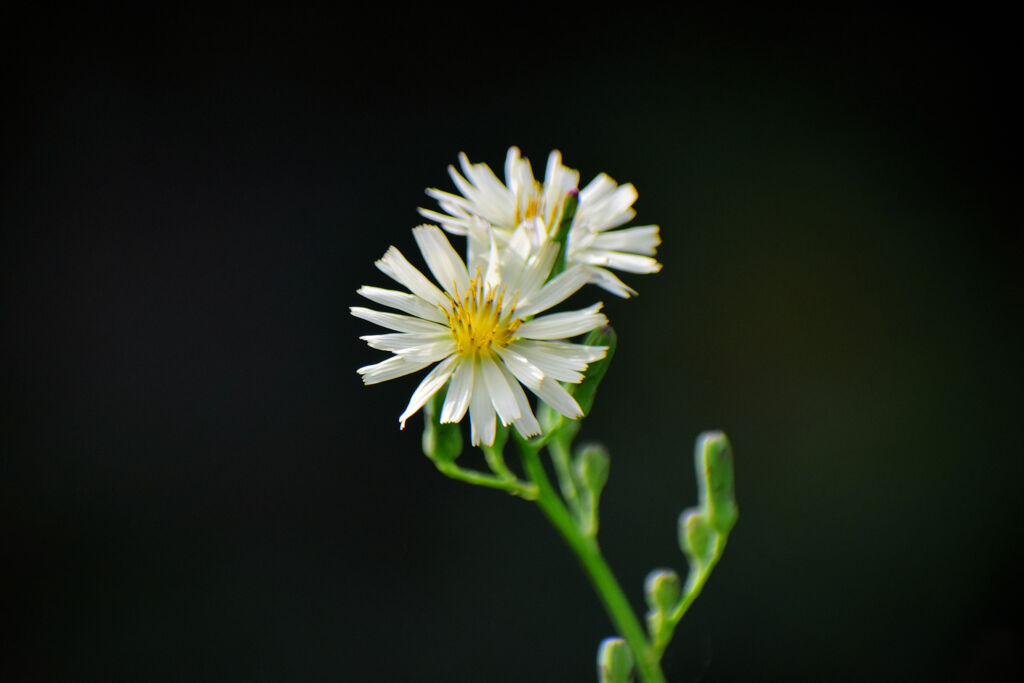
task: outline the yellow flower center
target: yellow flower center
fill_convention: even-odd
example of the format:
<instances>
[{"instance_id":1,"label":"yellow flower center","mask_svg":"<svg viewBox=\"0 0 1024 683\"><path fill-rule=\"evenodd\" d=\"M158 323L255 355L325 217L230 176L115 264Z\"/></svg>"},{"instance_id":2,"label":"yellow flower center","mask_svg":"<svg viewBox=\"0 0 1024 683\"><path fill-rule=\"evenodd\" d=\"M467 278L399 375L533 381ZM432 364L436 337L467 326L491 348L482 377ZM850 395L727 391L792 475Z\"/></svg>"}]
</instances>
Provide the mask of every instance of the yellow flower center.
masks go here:
<instances>
[{"instance_id":1,"label":"yellow flower center","mask_svg":"<svg viewBox=\"0 0 1024 683\"><path fill-rule=\"evenodd\" d=\"M457 353L470 356L480 353L490 353L491 344L501 347L507 346L515 337L515 332L523 321L514 317L515 302L503 313L503 305L504 287L497 291L484 285L479 275L470 281L468 290L462 297L456 291L456 297L448 296L449 306L445 313L457 346Z\"/></svg>"},{"instance_id":2,"label":"yellow flower center","mask_svg":"<svg viewBox=\"0 0 1024 683\"><path fill-rule=\"evenodd\" d=\"M546 228L553 232L556 228L555 221L560 214L564 203L564 198L560 199L550 206L545 204L543 186L535 180L531 188L524 188L520 190L521 195L516 198L515 221L515 227L524 221L539 217Z\"/></svg>"}]
</instances>

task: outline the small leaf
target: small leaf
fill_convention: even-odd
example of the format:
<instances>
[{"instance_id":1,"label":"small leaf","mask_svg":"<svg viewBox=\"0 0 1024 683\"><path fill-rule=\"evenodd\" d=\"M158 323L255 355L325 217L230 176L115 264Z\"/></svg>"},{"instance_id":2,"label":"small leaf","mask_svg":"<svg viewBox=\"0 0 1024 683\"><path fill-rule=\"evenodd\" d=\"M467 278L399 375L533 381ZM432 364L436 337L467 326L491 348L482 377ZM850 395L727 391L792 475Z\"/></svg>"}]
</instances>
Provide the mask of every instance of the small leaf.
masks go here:
<instances>
[{"instance_id":1,"label":"small leaf","mask_svg":"<svg viewBox=\"0 0 1024 683\"><path fill-rule=\"evenodd\" d=\"M599 647L597 665L599 683L631 683L633 679L633 669L634 663L633 656L625 640L618 638L610 637L603 640Z\"/></svg>"}]
</instances>

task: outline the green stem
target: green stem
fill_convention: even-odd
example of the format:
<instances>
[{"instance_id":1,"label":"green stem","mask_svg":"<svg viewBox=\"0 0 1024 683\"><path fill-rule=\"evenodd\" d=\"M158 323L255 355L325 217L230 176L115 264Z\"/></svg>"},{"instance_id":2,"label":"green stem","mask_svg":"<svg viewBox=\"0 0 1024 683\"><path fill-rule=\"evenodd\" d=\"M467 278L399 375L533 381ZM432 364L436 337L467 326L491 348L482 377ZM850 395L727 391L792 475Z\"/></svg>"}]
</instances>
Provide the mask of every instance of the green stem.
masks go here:
<instances>
[{"instance_id":1,"label":"green stem","mask_svg":"<svg viewBox=\"0 0 1024 683\"><path fill-rule=\"evenodd\" d=\"M554 527L560 532L577 556L614 624L631 649L642 680L646 683L666 683L658 661L648 643L644 630L632 609L617 580L601 554L596 541L583 535L551 483L540 460L537 449L530 442L520 442L524 465L527 474L537 486L537 502Z\"/></svg>"},{"instance_id":2,"label":"green stem","mask_svg":"<svg viewBox=\"0 0 1024 683\"><path fill-rule=\"evenodd\" d=\"M561 438L553 438L548 443L548 449L551 454L555 470L563 497L571 509L575 510L578 506L578 492L571 472L569 447Z\"/></svg>"},{"instance_id":3,"label":"green stem","mask_svg":"<svg viewBox=\"0 0 1024 683\"><path fill-rule=\"evenodd\" d=\"M502 449L491 446L481 446L487 463L490 468L498 477L507 481L515 481L517 477L506 465L503 458Z\"/></svg>"},{"instance_id":4,"label":"green stem","mask_svg":"<svg viewBox=\"0 0 1024 683\"><path fill-rule=\"evenodd\" d=\"M707 564L698 571L692 582L688 582L686 593L669 617L668 626L662 631L661 636L652 646L654 656L660 661L664 651L674 635L674 630L692 604L701 593L702 589L720 558L724 550L725 542L719 538L715 543L713 554Z\"/></svg>"},{"instance_id":5,"label":"green stem","mask_svg":"<svg viewBox=\"0 0 1024 683\"><path fill-rule=\"evenodd\" d=\"M523 483L515 479L511 480L459 467L453 463L435 461L436 468L450 478L477 485L503 490L528 500L535 500L538 494L537 485L530 483Z\"/></svg>"}]
</instances>

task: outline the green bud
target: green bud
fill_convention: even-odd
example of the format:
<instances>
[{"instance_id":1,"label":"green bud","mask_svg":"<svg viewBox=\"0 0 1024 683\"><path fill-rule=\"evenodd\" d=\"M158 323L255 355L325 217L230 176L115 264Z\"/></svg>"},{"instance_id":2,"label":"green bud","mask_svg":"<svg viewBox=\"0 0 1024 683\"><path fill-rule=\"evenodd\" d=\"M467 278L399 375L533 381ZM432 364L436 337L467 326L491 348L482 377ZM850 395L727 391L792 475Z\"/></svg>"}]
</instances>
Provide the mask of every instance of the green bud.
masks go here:
<instances>
[{"instance_id":1,"label":"green bud","mask_svg":"<svg viewBox=\"0 0 1024 683\"><path fill-rule=\"evenodd\" d=\"M605 448L599 444L588 444L577 449L572 465L572 478L576 486L577 496L574 507L581 532L586 536L593 538L597 534L599 523L599 504L600 496L608 479L610 466L610 458Z\"/></svg>"},{"instance_id":2,"label":"green bud","mask_svg":"<svg viewBox=\"0 0 1024 683\"><path fill-rule=\"evenodd\" d=\"M646 615L646 622L648 633L652 641L656 641L660 640L662 632L666 629L666 613L658 610L649 610Z\"/></svg>"},{"instance_id":3,"label":"green bud","mask_svg":"<svg viewBox=\"0 0 1024 683\"><path fill-rule=\"evenodd\" d=\"M580 484L587 488L596 501L608 480L610 467L610 458L608 452L602 445L594 443L584 445L578 448L573 464L576 476Z\"/></svg>"},{"instance_id":4,"label":"green bud","mask_svg":"<svg viewBox=\"0 0 1024 683\"><path fill-rule=\"evenodd\" d=\"M700 509L690 509L684 511L679 517L679 541L682 552L695 564L702 567L710 561L714 552L714 542L717 535L707 522L704 512Z\"/></svg>"},{"instance_id":5,"label":"green bud","mask_svg":"<svg viewBox=\"0 0 1024 683\"><path fill-rule=\"evenodd\" d=\"M730 532L738 518L738 507L735 500L733 465L731 445L724 433L715 431L702 433L697 440L695 456L698 480L700 487L700 503L708 512L708 521L711 527L724 536Z\"/></svg>"},{"instance_id":6,"label":"green bud","mask_svg":"<svg viewBox=\"0 0 1024 683\"><path fill-rule=\"evenodd\" d=\"M625 640L613 637L603 639L599 647L597 663L599 683L630 683L633 679L633 669L634 663L633 656Z\"/></svg>"},{"instance_id":7,"label":"green bud","mask_svg":"<svg viewBox=\"0 0 1024 683\"><path fill-rule=\"evenodd\" d=\"M682 586L678 574L670 569L658 569L649 573L645 581L645 593L648 605L652 611L661 612L670 612L674 610L680 599Z\"/></svg>"},{"instance_id":8,"label":"green bud","mask_svg":"<svg viewBox=\"0 0 1024 683\"><path fill-rule=\"evenodd\" d=\"M582 343L588 346L606 346L607 350L604 357L589 364L583 381L579 384L566 387L574 397L585 415L588 415L594 402L598 386L603 378L610 364L617 345L617 337L613 328L608 324L590 332Z\"/></svg>"},{"instance_id":9,"label":"green bud","mask_svg":"<svg viewBox=\"0 0 1024 683\"><path fill-rule=\"evenodd\" d=\"M442 392L438 391L424 406L424 412L425 424L422 439L422 447L425 455L436 462L441 463L454 462L461 454L463 446L461 430L457 423L449 424L441 424L438 419L443 401Z\"/></svg>"}]
</instances>

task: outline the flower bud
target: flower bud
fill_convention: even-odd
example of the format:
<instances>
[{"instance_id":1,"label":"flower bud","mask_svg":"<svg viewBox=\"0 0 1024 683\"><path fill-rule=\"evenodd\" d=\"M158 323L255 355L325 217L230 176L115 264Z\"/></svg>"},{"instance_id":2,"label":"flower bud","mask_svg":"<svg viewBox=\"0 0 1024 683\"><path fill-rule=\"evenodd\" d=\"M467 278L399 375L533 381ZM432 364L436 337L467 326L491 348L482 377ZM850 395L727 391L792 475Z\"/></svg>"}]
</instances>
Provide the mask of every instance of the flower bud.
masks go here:
<instances>
[{"instance_id":1,"label":"flower bud","mask_svg":"<svg viewBox=\"0 0 1024 683\"><path fill-rule=\"evenodd\" d=\"M707 522L704 512L699 509L684 510L679 519L679 541L682 552L690 559L691 563L701 567L709 563L714 551L714 540L717 535Z\"/></svg>"},{"instance_id":2,"label":"flower bud","mask_svg":"<svg viewBox=\"0 0 1024 683\"><path fill-rule=\"evenodd\" d=\"M700 502L707 512L709 525L722 535L727 535L738 520L738 507L735 500L734 478L731 445L723 432L704 432L698 437L695 456L698 481L700 488Z\"/></svg>"},{"instance_id":3,"label":"flower bud","mask_svg":"<svg viewBox=\"0 0 1024 683\"><path fill-rule=\"evenodd\" d=\"M603 640L599 647L597 665L599 683L630 683L633 679L632 675L634 662L632 654L626 642L620 638L610 637Z\"/></svg>"},{"instance_id":4,"label":"flower bud","mask_svg":"<svg viewBox=\"0 0 1024 683\"><path fill-rule=\"evenodd\" d=\"M594 443L583 445L578 449L574 462L575 473L580 484L587 488L595 500L598 499L609 477L610 463L610 458L607 451L602 445Z\"/></svg>"},{"instance_id":5,"label":"flower bud","mask_svg":"<svg viewBox=\"0 0 1024 683\"><path fill-rule=\"evenodd\" d=\"M681 582L677 573L670 569L658 569L649 573L645 581L645 593L648 605L652 611L667 612L674 610L679 601L681 594Z\"/></svg>"}]
</instances>

